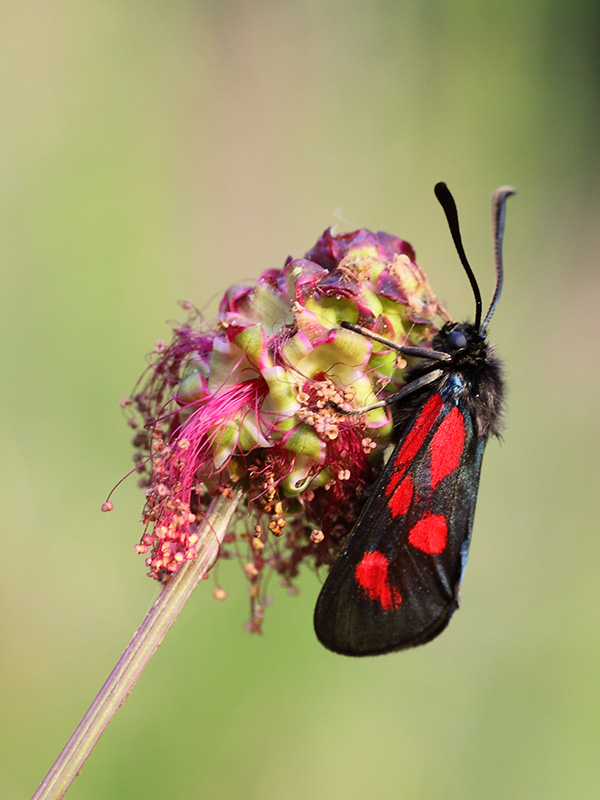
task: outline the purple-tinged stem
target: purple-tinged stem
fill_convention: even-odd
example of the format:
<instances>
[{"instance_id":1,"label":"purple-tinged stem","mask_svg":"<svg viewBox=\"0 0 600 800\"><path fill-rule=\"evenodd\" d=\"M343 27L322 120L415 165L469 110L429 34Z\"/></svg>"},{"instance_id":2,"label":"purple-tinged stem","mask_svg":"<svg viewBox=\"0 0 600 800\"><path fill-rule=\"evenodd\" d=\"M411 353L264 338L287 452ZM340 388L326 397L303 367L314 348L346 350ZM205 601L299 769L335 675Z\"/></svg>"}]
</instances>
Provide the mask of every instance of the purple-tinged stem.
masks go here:
<instances>
[{"instance_id":1,"label":"purple-tinged stem","mask_svg":"<svg viewBox=\"0 0 600 800\"><path fill-rule=\"evenodd\" d=\"M200 538L197 544L198 555L194 560L186 562L164 588L102 688L54 764L33 796L32 800L57 800L63 797L73 780L80 772L84 763L107 726L128 695L196 587L216 560L219 549L241 496L240 489L230 497L218 497L214 499L203 523L197 528Z\"/></svg>"}]
</instances>

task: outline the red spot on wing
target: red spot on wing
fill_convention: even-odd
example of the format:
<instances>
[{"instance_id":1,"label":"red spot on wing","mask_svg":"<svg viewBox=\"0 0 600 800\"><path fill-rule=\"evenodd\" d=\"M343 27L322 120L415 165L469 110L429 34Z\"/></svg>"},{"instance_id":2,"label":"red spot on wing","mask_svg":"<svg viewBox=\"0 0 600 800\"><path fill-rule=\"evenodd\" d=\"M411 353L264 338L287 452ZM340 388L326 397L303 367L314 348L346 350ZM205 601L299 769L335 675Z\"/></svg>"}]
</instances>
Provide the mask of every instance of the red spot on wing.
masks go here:
<instances>
[{"instance_id":1,"label":"red spot on wing","mask_svg":"<svg viewBox=\"0 0 600 800\"><path fill-rule=\"evenodd\" d=\"M420 449L426 437L438 416L443 405L443 401L439 393L435 393L427 402L419 414L405 438L394 461L395 471L386 489L386 495L390 496L404 475L405 471Z\"/></svg>"},{"instance_id":2,"label":"red spot on wing","mask_svg":"<svg viewBox=\"0 0 600 800\"><path fill-rule=\"evenodd\" d=\"M388 577L388 560L384 554L379 551L374 552L366 553L355 571L356 581L371 600L379 602L383 610L387 611L397 608L403 600L399 591L390 585Z\"/></svg>"},{"instance_id":3,"label":"red spot on wing","mask_svg":"<svg viewBox=\"0 0 600 800\"><path fill-rule=\"evenodd\" d=\"M432 438L430 447L431 455L431 483L432 489L448 475L459 466L465 439L465 426L463 416L458 407L454 407L441 423Z\"/></svg>"},{"instance_id":4,"label":"red spot on wing","mask_svg":"<svg viewBox=\"0 0 600 800\"><path fill-rule=\"evenodd\" d=\"M446 519L443 515L426 512L416 524L410 530L408 538L411 545L425 553L430 554L438 554L442 553L446 546L447 540L448 528Z\"/></svg>"},{"instance_id":5,"label":"red spot on wing","mask_svg":"<svg viewBox=\"0 0 600 800\"><path fill-rule=\"evenodd\" d=\"M407 475L396 489L388 502L388 506L391 512L393 517L405 514L408 510L412 501L414 488L411 476Z\"/></svg>"}]
</instances>

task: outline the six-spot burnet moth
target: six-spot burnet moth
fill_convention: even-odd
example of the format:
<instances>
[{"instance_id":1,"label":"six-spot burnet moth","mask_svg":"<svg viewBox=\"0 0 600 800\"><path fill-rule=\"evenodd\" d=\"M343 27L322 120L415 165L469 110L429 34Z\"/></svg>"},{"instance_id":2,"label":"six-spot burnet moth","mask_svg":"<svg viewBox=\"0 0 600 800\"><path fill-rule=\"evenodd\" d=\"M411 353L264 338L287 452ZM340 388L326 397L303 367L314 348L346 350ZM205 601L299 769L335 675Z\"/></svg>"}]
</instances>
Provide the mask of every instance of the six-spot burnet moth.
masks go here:
<instances>
[{"instance_id":1,"label":"six-spot burnet moth","mask_svg":"<svg viewBox=\"0 0 600 800\"><path fill-rule=\"evenodd\" d=\"M426 643L443 631L458 606L459 588L468 553L483 453L488 437L499 434L503 407L503 383L501 367L486 341L487 327L499 301L503 282L502 249L506 200L515 190L502 186L492 198L496 286L488 311L483 320L481 293L463 248L455 202L445 183L437 183L435 193L444 210L459 258L471 285L475 301L475 323L447 322L435 337L431 349L402 347L352 323L341 323L345 327L380 342L406 356L422 358L423 362L410 370L406 384L395 394L367 409L391 405L397 444L322 589L315 610L315 631L321 643L334 652L355 656L382 654Z\"/></svg>"}]
</instances>

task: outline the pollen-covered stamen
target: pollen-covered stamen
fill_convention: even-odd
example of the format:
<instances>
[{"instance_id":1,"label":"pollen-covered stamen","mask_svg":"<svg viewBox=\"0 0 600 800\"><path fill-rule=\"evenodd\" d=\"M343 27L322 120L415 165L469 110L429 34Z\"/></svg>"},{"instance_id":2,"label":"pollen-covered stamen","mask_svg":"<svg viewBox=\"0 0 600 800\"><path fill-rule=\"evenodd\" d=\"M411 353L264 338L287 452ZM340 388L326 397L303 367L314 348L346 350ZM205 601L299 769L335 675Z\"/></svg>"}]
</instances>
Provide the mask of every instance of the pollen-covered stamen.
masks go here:
<instances>
[{"instance_id":1,"label":"pollen-covered stamen","mask_svg":"<svg viewBox=\"0 0 600 800\"><path fill-rule=\"evenodd\" d=\"M216 472L213 459L214 448L218 445L229 416L233 416L252 402L261 385L249 381L242 384L224 389L220 395L209 396L199 411L193 413L179 430L179 435L167 443L163 430L156 425L152 432L151 458L144 519L146 526L153 525L150 543L146 532L139 547L139 552L145 552L152 547L152 554L147 561L152 573L163 580L176 571L180 564L195 557L197 537L194 526L197 517L192 504L197 505L198 473L208 480Z\"/></svg>"},{"instance_id":2,"label":"pollen-covered stamen","mask_svg":"<svg viewBox=\"0 0 600 800\"><path fill-rule=\"evenodd\" d=\"M354 394L352 388L342 389L326 378L305 383L303 388L298 390L296 394L300 407L296 413L298 418L315 429L316 433L323 438L332 440L338 437L340 422L344 417L338 409L345 411L351 411Z\"/></svg>"},{"instance_id":3,"label":"pollen-covered stamen","mask_svg":"<svg viewBox=\"0 0 600 800\"><path fill-rule=\"evenodd\" d=\"M361 446L364 453L368 455L373 450L377 447L377 443L369 437L366 437L361 440Z\"/></svg>"},{"instance_id":4,"label":"pollen-covered stamen","mask_svg":"<svg viewBox=\"0 0 600 800\"><path fill-rule=\"evenodd\" d=\"M250 562L245 565L244 570L247 577L251 580L255 579L259 575L259 571L257 567L253 562Z\"/></svg>"},{"instance_id":5,"label":"pollen-covered stamen","mask_svg":"<svg viewBox=\"0 0 600 800\"><path fill-rule=\"evenodd\" d=\"M286 510L287 501L280 499L279 481L276 476L277 463L268 455L248 465L249 489L248 493L258 512L267 517L266 530L276 537L280 537L287 523ZM252 545L255 550L263 550L265 533L261 524L255 524L254 529L254 538ZM280 477L284 469L280 459L278 470Z\"/></svg>"}]
</instances>

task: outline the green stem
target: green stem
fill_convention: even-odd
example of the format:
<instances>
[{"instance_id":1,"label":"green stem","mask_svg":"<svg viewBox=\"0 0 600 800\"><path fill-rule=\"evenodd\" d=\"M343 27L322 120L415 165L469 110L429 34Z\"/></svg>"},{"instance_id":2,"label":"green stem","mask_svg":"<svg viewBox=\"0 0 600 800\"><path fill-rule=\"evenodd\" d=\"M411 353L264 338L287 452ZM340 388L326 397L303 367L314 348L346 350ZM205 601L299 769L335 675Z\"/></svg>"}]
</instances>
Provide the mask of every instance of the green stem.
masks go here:
<instances>
[{"instance_id":1,"label":"green stem","mask_svg":"<svg viewBox=\"0 0 600 800\"><path fill-rule=\"evenodd\" d=\"M192 561L186 562L164 588L102 688L54 764L33 796L32 800L57 800L63 797L75 777L79 772L96 743L118 709L123 703L166 634L196 587L216 560L219 549L241 495L239 489L230 497L217 497L212 503L203 522L199 527L198 556Z\"/></svg>"}]
</instances>

